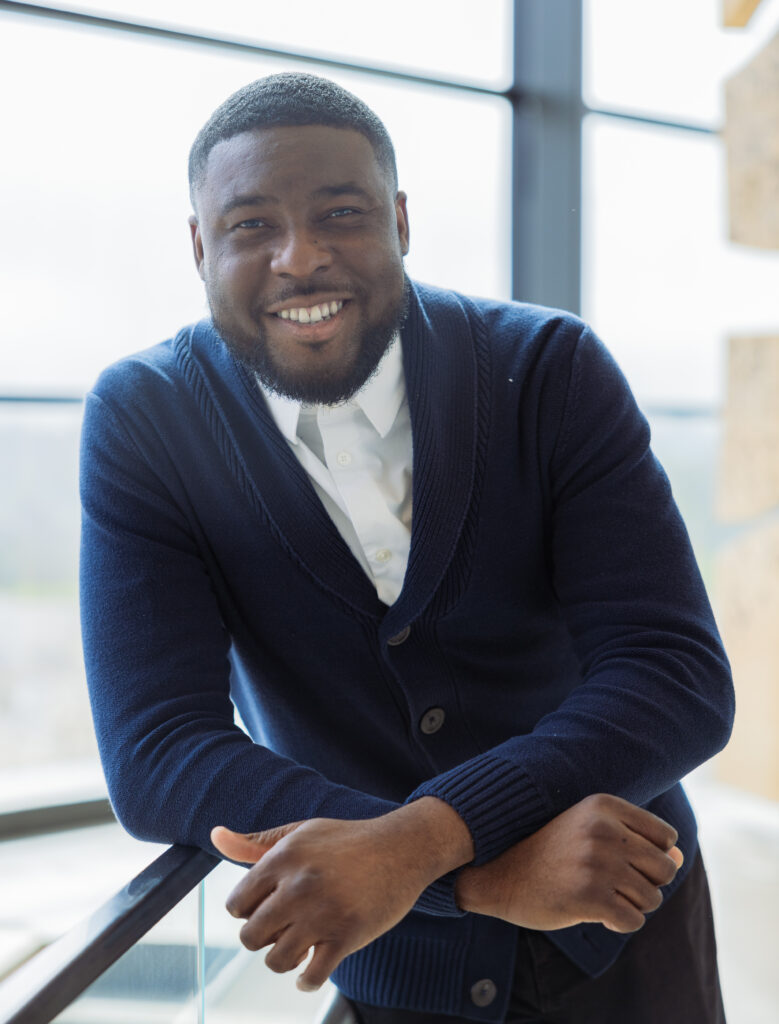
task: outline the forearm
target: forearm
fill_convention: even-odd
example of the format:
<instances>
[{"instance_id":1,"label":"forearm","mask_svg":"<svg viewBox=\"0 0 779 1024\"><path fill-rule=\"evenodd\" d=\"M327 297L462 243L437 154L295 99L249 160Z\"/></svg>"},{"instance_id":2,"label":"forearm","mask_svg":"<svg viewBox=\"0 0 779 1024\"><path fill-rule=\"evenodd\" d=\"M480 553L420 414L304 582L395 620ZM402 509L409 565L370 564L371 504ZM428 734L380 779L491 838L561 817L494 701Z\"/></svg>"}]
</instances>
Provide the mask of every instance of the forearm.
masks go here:
<instances>
[{"instance_id":1,"label":"forearm","mask_svg":"<svg viewBox=\"0 0 779 1024\"><path fill-rule=\"evenodd\" d=\"M733 689L729 669L688 538L668 482L649 449L649 431L613 361L586 331L577 345L572 367L555 362L554 380L571 379L564 397L542 407L538 441L544 473L528 480L543 490L543 529L531 535L544 554L544 564L532 563L544 601L539 600L539 636L526 636L527 650L550 648L547 663L516 648L515 714L521 719L525 702L537 708L511 735L512 706L499 690L493 700L485 686L484 704L493 718L488 727L477 721L481 711L466 693L467 684L478 685L479 658L497 675L487 644L469 643L462 693L471 718L481 725L482 753L424 782L413 795L434 795L450 802L467 823L474 838L476 863L488 862L591 793L608 792L642 806L667 790L721 748L728 738L733 713ZM438 641L457 650L460 640L454 629L467 630L471 623L462 617L448 634L443 623ZM503 738L494 747L485 742L491 734ZM544 687L551 695L546 705L539 695ZM562 674L555 677L549 665L559 666ZM559 650L570 652L568 661L558 657Z\"/></svg>"}]
</instances>

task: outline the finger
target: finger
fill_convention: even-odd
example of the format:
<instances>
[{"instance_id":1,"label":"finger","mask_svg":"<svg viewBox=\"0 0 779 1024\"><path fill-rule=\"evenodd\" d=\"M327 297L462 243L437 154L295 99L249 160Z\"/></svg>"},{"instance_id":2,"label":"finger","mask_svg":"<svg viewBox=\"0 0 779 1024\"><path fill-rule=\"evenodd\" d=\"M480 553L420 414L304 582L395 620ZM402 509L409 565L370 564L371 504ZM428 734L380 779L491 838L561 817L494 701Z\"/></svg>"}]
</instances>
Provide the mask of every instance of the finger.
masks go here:
<instances>
[{"instance_id":1,"label":"finger","mask_svg":"<svg viewBox=\"0 0 779 1024\"><path fill-rule=\"evenodd\" d=\"M218 826L211 830L211 842L222 855L234 861L247 864L256 863L267 849L256 842L248 835L234 832L223 826Z\"/></svg>"},{"instance_id":2,"label":"finger","mask_svg":"<svg viewBox=\"0 0 779 1024\"><path fill-rule=\"evenodd\" d=\"M317 991L325 982L336 968L344 957L348 954L349 950L339 945L324 942L316 945L315 950L310 962L304 971L298 978L296 984L299 991L310 992Z\"/></svg>"},{"instance_id":3,"label":"finger","mask_svg":"<svg viewBox=\"0 0 779 1024\"><path fill-rule=\"evenodd\" d=\"M645 916L626 897L619 892L614 892L606 907L597 919L609 930L625 934L639 930L645 924Z\"/></svg>"},{"instance_id":4,"label":"finger","mask_svg":"<svg viewBox=\"0 0 779 1024\"><path fill-rule=\"evenodd\" d=\"M621 801L623 805L620 816L624 824L632 831L637 833L647 839L664 852L668 851L675 845L678 838L678 833L674 828L662 819L643 808Z\"/></svg>"},{"instance_id":5,"label":"finger","mask_svg":"<svg viewBox=\"0 0 779 1024\"><path fill-rule=\"evenodd\" d=\"M241 863L256 863L264 853L288 834L299 826L300 822L294 822L260 832L247 834L235 832L223 826L216 826L211 832L211 841L218 851L228 858Z\"/></svg>"},{"instance_id":6,"label":"finger","mask_svg":"<svg viewBox=\"0 0 779 1024\"><path fill-rule=\"evenodd\" d=\"M269 969L277 973L283 973L294 969L300 965L308 954L311 944L310 940L301 939L297 928L291 925L278 936L272 948L265 957L265 963Z\"/></svg>"},{"instance_id":7,"label":"finger","mask_svg":"<svg viewBox=\"0 0 779 1024\"><path fill-rule=\"evenodd\" d=\"M288 930L293 926L294 920L284 899L280 899L277 894L272 894L248 917L239 934L240 940L247 949L254 951L269 945L273 945ZM308 945L313 943L313 939L309 934ZM298 927L299 934L304 930Z\"/></svg>"},{"instance_id":8,"label":"finger","mask_svg":"<svg viewBox=\"0 0 779 1024\"><path fill-rule=\"evenodd\" d=\"M644 915L658 909L662 902L663 896L658 886L653 884L641 873L630 867L625 875L614 884L617 892L631 903L638 910Z\"/></svg>"},{"instance_id":9,"label":"finger","mask_svg":"<svg viewBox=\"0 0 779 1024\"><path fill-rule=\"evenodd\" d=\"M676 847L671 847L676 853L672 857L671 852L664 853L651 843L642 840L629 848L628 861L632 868L639 872L654 886L666 886L675 878L683 857L680 850Z\"/></svg>"},{"instance_id":10,"label":"finger","mask_svg":"<svg viewBox=\"0 0 779 1024\"><path fill-rule=\"evenodd\" d=\"M260 905L272 895L276 887L276 880L271 872L263 870L264 865L257 865L250 869L230 893L226 901L226 908L231 915L238 918L249 918L257 909Z\"/></svg>"}]
</instances>

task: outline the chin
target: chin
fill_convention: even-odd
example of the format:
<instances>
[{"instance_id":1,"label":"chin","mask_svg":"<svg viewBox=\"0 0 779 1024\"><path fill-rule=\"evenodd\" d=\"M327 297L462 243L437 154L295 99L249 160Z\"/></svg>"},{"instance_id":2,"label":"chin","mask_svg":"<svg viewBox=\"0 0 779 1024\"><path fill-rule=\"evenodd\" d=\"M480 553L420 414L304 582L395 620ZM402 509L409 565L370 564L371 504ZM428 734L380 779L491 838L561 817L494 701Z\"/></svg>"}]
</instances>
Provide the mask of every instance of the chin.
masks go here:
<instances>
[{"instance_id":1,"label":"chin","mask_svg":"<svg viewBox=\"0 0 779 1024\"><path fill-rule=\"evenodd\" d=\"M257 375L263 385L271 391L288 398L308 404L333 405L350 399L376 372L383 356L405 319L408 307L408 283L406 283L401 301L393 306L378 323L370 325L358 324L354 341L347 346L352 350L348 368L344 368L342 363L332 368L296 370L292 367L280 365L272 352L261 320L257 320L255 336L251 336L233 328L212 309L212 318L215 327L232 356L252 373Z\"/></svg>"}]
</instances>

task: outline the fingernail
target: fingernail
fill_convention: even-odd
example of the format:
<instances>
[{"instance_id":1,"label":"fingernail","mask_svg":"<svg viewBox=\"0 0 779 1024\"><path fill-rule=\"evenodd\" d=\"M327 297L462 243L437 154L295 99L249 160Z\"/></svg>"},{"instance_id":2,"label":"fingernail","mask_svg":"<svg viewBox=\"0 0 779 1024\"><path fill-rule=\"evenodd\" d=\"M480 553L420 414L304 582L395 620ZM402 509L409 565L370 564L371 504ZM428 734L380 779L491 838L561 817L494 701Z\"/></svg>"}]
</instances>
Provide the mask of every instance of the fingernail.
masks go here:
<instances>
[{"instance_id":1,"label":"fingernail","mask_svg":"<svg viewBox=\"0 0 779 1024\"><path fill-rule=\"evenodd\" d=\"M303 992L317 992L321 987L321 985L313 984L307 981L301 976L296 979L296 987Z\"/></svg>"}]
</instances>

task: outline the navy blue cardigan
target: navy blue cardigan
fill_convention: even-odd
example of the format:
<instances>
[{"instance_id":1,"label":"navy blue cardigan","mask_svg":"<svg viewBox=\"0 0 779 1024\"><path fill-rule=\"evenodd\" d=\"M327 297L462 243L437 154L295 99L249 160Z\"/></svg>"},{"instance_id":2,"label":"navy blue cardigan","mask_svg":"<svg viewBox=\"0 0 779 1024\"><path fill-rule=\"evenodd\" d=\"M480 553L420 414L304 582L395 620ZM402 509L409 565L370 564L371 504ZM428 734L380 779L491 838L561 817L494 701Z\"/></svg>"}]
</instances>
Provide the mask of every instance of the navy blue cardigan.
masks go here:
<instances>
[{"instance_id":1,"label":"navy blue cardigan","mask_svg":"<svg viewBox=\"0 0 779 1024\"><path fill-rule=\"evenodd\" d=\"M734 706L729 669L688 540L664 474L649 449L649 430L612 358L581 320L555 310L478 300L416 285L402 341L414 445L413 522L410 557L402 592L393 606L384 606L314 493L307 476L275 426L251 377L233 360L208 320L106 370L87 399L82 451L82 618L87 672L100 750L114 808L129 831L142 838L210 847L209 831L217 822L244 832L317 815L351 819L379 815L420 794L435 794L457 809L473 833L477 864L492 858L588 794L605 791L647 805L676 826L689 865L695 850L695 823L677 780L725 744ZM367 1002L497 1021L505 1014L516 931L503 921L459 912L448 876L429 888L405 922L342 964L334 978L346 993ZM549 934L584 970L597 975L617 956L625 938L594 924ZM486 1008L473 1005L468 990L484 977L496 982L497 998ZM444 726L430 735L419 726L432 707L445 711ZM235 726L232 698L250 734Z\"/></svg>"}]
</instances>

